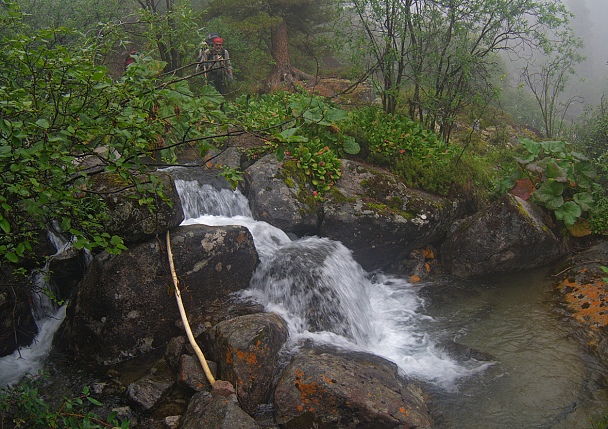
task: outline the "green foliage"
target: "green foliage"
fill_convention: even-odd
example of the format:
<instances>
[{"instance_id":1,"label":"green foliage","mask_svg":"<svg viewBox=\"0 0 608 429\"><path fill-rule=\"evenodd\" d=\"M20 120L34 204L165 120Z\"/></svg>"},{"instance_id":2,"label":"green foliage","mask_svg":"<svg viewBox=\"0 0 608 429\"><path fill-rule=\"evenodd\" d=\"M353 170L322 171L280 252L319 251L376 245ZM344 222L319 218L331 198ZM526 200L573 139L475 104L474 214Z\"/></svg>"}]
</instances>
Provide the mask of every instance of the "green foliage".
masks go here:
<instances>
[{"instance_id":1,"label":"green foliage","mask_svg":"<svg viewBox=\"0 0 608 429\"><path fill-rule=\"evenodd\" d=\"M275 152L280 162L288 155L297 160L297 165L311 180L320 196L329 190L340 175L340 166L339 157L359 153L359 146L353 137L342 131L340 124L345 123L349 117L347 112L332 105L322 98L308 94L303 94L282 92L255 97L241 97L235 101L233 114L237 123L249 130L256 130L257 134L263 133L267 144L250 152L251 158L256 158L265 153Z\"/></svg>"},{"instance_id":2,"label":"green foliage","mask_svg":"<svg viewBox=\"0 0 608 429\"><path fill-rule=\"evenodd\" d=\"M118 82L110 79L105 68L97 65L98 52L91 43L82 48L70 48L56 44L56 40L73 33L65 29L43 30L31 34L21 22L19 10L9 3L3 18L7 24L0 36L0 131L0 259L18 263L31 249L38 231L53 221L58 222L64 231L73 235L76 248L101 248L115 253L125 248L121 238L110 235L103 230L106 213L103 200L88 188L91 173L80 166L93 159L106 171L115 173L128 186L137 190L139 203L152 209L156 201L165 198L161 183L146 175L154 166L149 166L149 160L175 160L175 151L180 145L200 142L200 151L205 152L209 147L207 141L220 132L226 117L219 108L222 98L215 91L194 97L186 81L160 75L166 64L141 55Z\"/></svg>"},{"instance_id":3,"label":"green foliage","mask_svg":"<svg viewBox=\"0 0 608 429\"><path fill-rule=\"evenodd\" d=\"M407 99L410 118L419 120L429 127L440 124L442 136L448 139L456 117L464 106L493 96L495 91L492 79L495 74L496 56L500 51L539 50L549 52L570 40L567 26L569 14L565 6L556 1L547 3L527 0L479 0L436 2L381 0L356 0L348 3L353 14L358 16L367 34L370 59L378 71L376 76L384 110L388 113L395 113L399 102ZM406 90L409 97L399 97Z\"/></svg>"},{"instance_id":4,"label":"green foliage","mask_svg":"<svg viewBox=\"0 0 608 429\"><path fill-rule=\"evenodd\" d=\"M76 30L84 33L95 30L99 23L108 22L117 19L122 19L130 12L128 3L121 0L57 0L41 2L34 0L19 0L18 3L23 11L27 13L25 20L33 29L54 28L64 27ZM72 38L61 40L64 42Z\"/></svg>"},{"instance_id":5,"label":"green foliage","mask_svg":"<svg viewBox=\"0 0 608 429\"><path fill-rule=\"evenodd\" d=\"M61 428L80 429L110 428L115 429L126 429L130 427L130 420L119 421L116 412L112 412L104 419L89 410L94 406L102 406L100 402L91 396L90 390L87 386L83 387L81 395L71 398L64 398L58 409L53 409L43 398L38 391L41 383L41 377L27 377L16 386L0 389L0 425L16 428L41 429L57 429Z\"/></svg>"},{"instance_id":6,"label":"green foliage","mask_svg":"<svg viewBox=\"0 0 608 429\"><path fill-rule=\"evenodd\" d=\"M315 196L321 196L331 188L341 175L341 162L337 155L328 146L324 146L320 139L315 138L304 144L299 145L293 154L297 167L302 170L305 174L311 178L311 182L316 190Z\"/></svg>"},{"instance_id":7,"label":"green foliage","mask_svg":"<svg viewBox=\"0 0 608 429\"><path fill-rule=\"evenodd\" d=\"M603 235L608 235L608 199L605 188L599 184L595 184L592 194L595 204L591 211L589 221L592 232Z\"/></svg>"},{"instance_id":8,"label":"green foliage","mask_svg":"<svg viewBox=\"0 0 608 429\"><path fill-rule=\"evenodd\" d=\"M503 191L510 190L525 199L529 193L531 200L553 212L556 218L569 227L574 225L578 219L593 212L596 206L596 202L593 196L596 174L592 164L587 157L580 153L571 150L571 145L561 141L552 141L536 142L530 139L521 138L522 155L516 158L518 165L517 171L508 178L503 180L500 185ZM521 193L525 188L526 194Z\"/></svg>"},{"instance_id":9,"label":"green foliage","mask_svg":"<svg viewBox=\"0 0 608 429\"><path fill-rule=\"evenodd\" d=\"M361 142L364 152L371 161L390 166L401 156L443 164L455 156L455 147L444 142L438 135L427 129L420 123L398 115L389 115L376 108L365 108L351 113L349 129Z\"/></svg>"},{"instance_id":10,"label":"green foliage","mask_svg":"<svg viewBox=\"0 0 608 429\"><path fill-rule=\"evenodd\" d=\"M598 420L590 419L591 429L608 429L608 416L603 416Z\"/></svg>"}]
</instances>

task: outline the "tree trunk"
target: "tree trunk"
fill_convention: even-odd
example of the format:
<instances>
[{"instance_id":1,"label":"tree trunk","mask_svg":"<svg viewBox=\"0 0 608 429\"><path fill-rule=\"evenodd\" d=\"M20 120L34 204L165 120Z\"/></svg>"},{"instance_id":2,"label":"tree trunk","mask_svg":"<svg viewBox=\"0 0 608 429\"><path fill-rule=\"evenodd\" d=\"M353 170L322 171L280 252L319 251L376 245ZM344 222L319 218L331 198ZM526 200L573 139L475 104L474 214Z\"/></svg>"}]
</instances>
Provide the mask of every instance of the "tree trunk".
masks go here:
<instances>
[{"instance_id":1,"label":"tree trunk","mask_svg":"<svg viewBox=\"0 0 608 429\"><path fill-rule=\"evenodd\" d=\"M315 77L307 74L292 66L289 53L288 37L287 26L284 20L272 29L271 42L272 56L275 63L267 80L267 88L271 91L278 90L284 85L290 88L296 89L294 81L316 81Z\"/></svg>"}]
</instances>

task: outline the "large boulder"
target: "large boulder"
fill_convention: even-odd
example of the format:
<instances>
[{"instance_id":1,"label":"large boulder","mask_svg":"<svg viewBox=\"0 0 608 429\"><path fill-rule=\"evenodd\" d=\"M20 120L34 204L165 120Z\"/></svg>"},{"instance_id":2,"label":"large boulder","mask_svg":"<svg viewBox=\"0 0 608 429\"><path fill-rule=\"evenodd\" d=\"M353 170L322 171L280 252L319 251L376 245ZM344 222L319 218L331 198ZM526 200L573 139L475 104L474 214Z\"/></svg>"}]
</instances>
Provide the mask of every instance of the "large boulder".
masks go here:
<instances>
[{"instance_id":1,"label":"large boulder","mask_svg":"<svg viewBox=\"0 0 608 429\"><path fill-rule=\"evenodd\" d=\"M406 259L410 252L442 239L449 227L461 214L457 204L443 198L408 188L395 176L387 172L369 167L353 161L343 160L342 175L334 190L330 192L323 208L323 217L320 231L322 235L341 242L353 252L353 257L367 270L385 268L399 260Z\"/></svg>"},{"instance_id":2,"label":"large boulder","mask_svg":"<svg viewBox=\"0 0 608 429\"><path fill-rule=\"evenodd\" d=\"M252 212L255 219L264 221L289 233L293 233L297 235L314 235L318 233L319 209L313 195L313 188L303 173L299 173L294 161L279 164L274 153L263 157L245 170L245 175L249 188L248 196Z\"/></svg>"},{"instance_id":3,"label":"large boulder","mask_svg":"<svg viewBox=\"0 0 608 429\"><path fill-rule=\"evenodd\" d=\"M60 347L71 351L85 361L100 363L112 363L166 344L172 337L181 334L175 322L180 319L177 305L173 293L173 287L164 240L153 239L132 247L120 255L113 256L103 253L97 256L90 265L75 300L71 302L63 328L58 335ZM252 237L246 228L239 226L214 227L203 225L181 226L171 233L171 242L176 271L179 278L183 301L192 325L200 324L211 318L210 313L214 308L231 308L225 303L231 293L246 288L258 261Z\"/></svg>"},{"instance_id":4,"label":"large boulder","mask_svg":"<svg viewBox=\"0 0 608 429\"><path fill-rule=\"evenodd\" d=\"M279 352L287 339L288 333L287 326L280 316L273 313L259 313L239 317L221 322L214 327L210 334L210 342L214 352L213 354L219 365L219 377L232 383L236 388L240 404L244 410L250 413L255 412L259 405L269 402L273 378L276 374Z\"/></svg>"},{"instance_id":5,"label":"large boulder","mask_svg":"<svg viewBox=\"0 0 608 429\"><path fill-rule=\"evenodd\" d=\"M572 255L554 268L555 273L551 277L554 281L558 299L556 304L560 310L568 316L567 320L579 327L580 334L576 338L585 347L595 351L602 362L606 363L608 354L608 283L606 279L608 275L602 268L608 265L608 241L605 240L581 252Z\"/></svg>"},{"instance_id":6,"label":"large boulder","mask_svg":"<svg viewBox=\"0 0 608 429\"><path fill-rule=\"evenodd\" d=\"M276 420L280 427L287 429L306 429L314 427L328 427L344 429L361 428L405 429L410 428L427 429L431 427L431 419L426 407L424 395L418 386L400 376L396 365L382 358L366 353L347 352L341 353L333 351L312 349L299 353L285 369L276 387L274 396L275 400Z\"/></svg>"},{"instance_id":7,"label":"large boulder","mask_svg":"<svg viewBox=\"0 0 608 429\"><path fill-rule=\"evenodd\" d=\"M166 230L174 228L180 225L184 218L179 196L175 188L172 177L165 172L159 171L150 174L162 185L162 191L166 200L156 196L153 212L148 206L139 204L140 196L136 188L122 180L118 175L109 173L100 173L91 177L90 190L102 196L109 210L108 217L104 224L105 232L122 237L127 244L136 243L159 234L163 234ZM138 179L144 183L150 179L142 176Z\"/></svg>"},{"instance_id":8,"label":"large boulder","mask_svg":"<svg viewBox=\"0 0 608 429\"><path fill-rule=\"evenodd\" d=\"M222 395L206 392L199 392L191 398L187 411L183 417L181 429L258 429L261 427L256 424L255 420L239 407L236 395Z\"/></svg>"},{"instance_id":9,"label":"large boulder","mask_svg":"<svg viewBox=\"0 0 608 429\"><path fill-rule=\"evenodd\" d=\"M460 222L443 243L440 250L442 263L445 269L453 275L464 278L500 272L512 272L541 266L555 260L566 252L565 246L543 220L543 213L539 207L518 197L507 194L484 211L478 213Z\"/></svg>"}]
</instances>

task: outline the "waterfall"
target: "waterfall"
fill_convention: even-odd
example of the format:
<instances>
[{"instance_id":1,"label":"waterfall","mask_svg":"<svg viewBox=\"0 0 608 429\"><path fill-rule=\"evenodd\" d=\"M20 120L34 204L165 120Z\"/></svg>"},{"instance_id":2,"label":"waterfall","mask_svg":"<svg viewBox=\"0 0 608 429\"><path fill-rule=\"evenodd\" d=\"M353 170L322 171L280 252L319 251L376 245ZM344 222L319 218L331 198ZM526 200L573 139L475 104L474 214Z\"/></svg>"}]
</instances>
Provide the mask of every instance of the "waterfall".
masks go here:
<instances>
[{"instance_id":1,"label":"waterfall","mask_svg":"<svg viewBox=\"0 0 608 429\"><path fill-rule=\"evenodd\" d=\"M183 224L240 225L247 227L251 233L261 261L253 276L249 287L241 296L254 299L263 305L266 310L278 313L286 320L291 335L287 346L296 349L304 339L319 344L329 344L356 351L365 351L382 356L396 363L404 374L426 380L448 390L457 389L456 383L460 378L469 376L483 370L488 364L475 361L457 362L445 354L425 331L424 325L434 321L424 314L424 302L418 293L421 286L415 286L402 279L378 273L368 273L353 259L352 252L339 242L319 237L308 237L292 240L281 230L251 217L246 198L238 191L217 190L210 186L202 186L195 181L175 180L184 207L205 207L204 200L213 201L213 208L225 208L225 213L210 215L188 210Z\"/></svg>"},{"instance_id":2,"label":"waterfall","mask_svg":"<svg viewBox=\"0 0 608 429\"><path fill-rule=\"evenodd\" d=\"M66 310L66 304L59 306L56 301L51 298L50 294L54 293L48 280L49 276L48 261L44 268L31 272L32 288L31 292L32 306L32 314L39 331L29 346L19 348L10 355L0 358L0 388L17 383L25 374L35 374L41 369L50 352L54 335L65 318ZM66 251L71 244L58 235L49 230L49 239L54 245L57 251L56 255Z\"/></svg>"}]
</instances>

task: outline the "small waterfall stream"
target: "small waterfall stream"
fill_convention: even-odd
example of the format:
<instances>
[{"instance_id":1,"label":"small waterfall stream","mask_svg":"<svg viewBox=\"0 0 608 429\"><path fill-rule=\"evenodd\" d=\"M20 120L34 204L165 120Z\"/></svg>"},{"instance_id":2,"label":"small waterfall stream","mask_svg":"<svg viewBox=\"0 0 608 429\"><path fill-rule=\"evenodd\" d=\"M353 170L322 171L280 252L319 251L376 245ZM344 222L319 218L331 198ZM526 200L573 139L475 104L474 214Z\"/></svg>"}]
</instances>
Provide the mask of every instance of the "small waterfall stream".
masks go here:
<instances>
[{"instance_id":1,"label":"small waterfall stream","mask_svg":"<svg viewBox=\"0 0 608 429\"><path fill-rule=\"evenodd\" d=\"M544 270L466 281L448 278L426 284L411 285L403 279L379 273L367 273L352 259L351 252L340 243L319 237L290 238L283 231L252 218L246 199L237 191L233 193L222 191L223 197L229 197L230 215L200 215L196 208L187 213L184 224L243 225L252 233L261 262L244 297L252 298L263 304L267 310L279 313L288 322L290 337L288 346L296 348L302 340L377 354L397 363L403 373L430 383L434 427L441 429L590 429L590 417L597 418L608 410L608 393L603 376L607 372L571 338L577 334L561 322L546 302L550 293ZM204 193L190 191L201 187L188 181L177 180L176 184L187 207L198 207L202 204L191 199L209 199Z\"/></svg>"},{"instance_id":2,"label":"small waterfall stream","mask_svg":"<svg viewBox=\"0 0 608 429\"><path fill-rule=\"evenodd\" d=\"M377 273L367 273L352 257L352 252L339 242L319 237L306 237L292 240L281 230L251 217L246 198L239 192L213 191L212 187L191 181L176 179L176 185L186 209L184 224L224 225L229 224L243 225L250 230L260 257L260 264L243 296L251 298L264 305L266 310L278 313L287 321L290 332L290 345L295 348L304 338L319 344L329 344L353 350L370 352L391 359L408 375L422 379L448 390L455 390L457 380L484 370L490 363L471 360L457 362L436 345L433 339L421 325L431 319L423 310L424 302L417 292L419 288L402 279ZM229 201L211 203L214 207L223 206L231 215L201 215L197 210L205 204L203 200L214 201L218 196L229 197Z\"/></svg>"},{"instance_id":3,"label":"small waterfall stream","mask_svg":"<svg viewBox=\"0 0 608 429\"><path fill-rule=\"evenodd\" d=\"M32 308L32 313L38 329L38 333L31 344L27 347L23 347L9 355L0 358L0 388L16 383L26 374L36 374L43 366L51 350L53 337L55 333L65 318L67 304L59 305L51 299L46 291L49 287L48 278L48 264L44 267L31 273L33 288L31 292ZM64 253L71 244L65 241L59 236L49 231L49 238L57 250L56 254Z\"/></svg>"},{"instance_id":4,"label":"small waterfall stream","mask_svg":"<svg viewBox=\"0 0 608 429\"><path fill-rule=\"evenodd\" d=\"M237 191L200 183L192 178L174 175L186 216L183 224L242 225L251 231L261 262L242 297L258 301L269 311L277 312L287 321L290 332L289 347L296 349L303 340L377 354L395 362L405 375L429 382L434 428L440 429L591 429L589 418L608 412L608 391L604 375L608 372L572 339L577 333L562 323L546 302L549 291L544 270L466 281L451 278L434 279L432 283L413 285L398 277L366 272L353 260L350 250L338 242L318 237L293 238L267 223L254 220L246 198ZM47 308L39 312L40 332L30 347L0 359L0 387L18 380L27 372L34 373L42 366L50 351L52 338L65 316L65 306L58 308L43 294L36 294ZM470 347L469 353L453 353L450 344L462 351ZM41 272L37 279L42 282L46 276Z\"/></svg>"}]
</instances>

